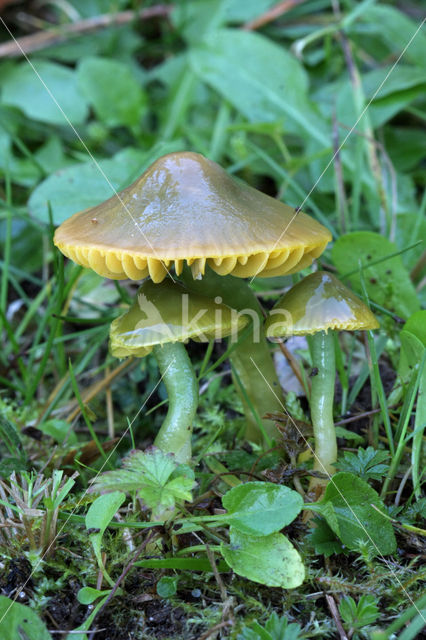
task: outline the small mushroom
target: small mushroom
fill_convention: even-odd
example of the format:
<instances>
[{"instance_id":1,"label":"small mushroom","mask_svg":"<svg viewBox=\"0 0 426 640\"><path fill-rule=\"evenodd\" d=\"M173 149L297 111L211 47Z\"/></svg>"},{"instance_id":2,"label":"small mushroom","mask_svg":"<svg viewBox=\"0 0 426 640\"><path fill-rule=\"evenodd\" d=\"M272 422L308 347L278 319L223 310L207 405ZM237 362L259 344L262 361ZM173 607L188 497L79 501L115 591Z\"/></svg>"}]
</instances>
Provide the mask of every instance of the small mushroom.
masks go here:
<instances>
[{"instance_id":1,"label":"small mushroom","mask_svg":"<svg viewBox=\"0 0 426 640\"><path fill-rule=\"evenodd\" d=\"M153 284L149 279L142 284L132 305L126 313L112 322L110 332L110 348L113 355L119 357L136 356L141 358L152 350L157 360L162 378L168 392L169 406L167 415L155 440L154 444L165 452L172 452L178 461L187 463L191 457L191 442L192 426L198 404L198 383L191 363L183 343L190 339L200 341L206 341L237 334L249 321L230 307L203 296L191 293L183 286L167 279L158 284Z\"/></svg>"},{"instance_id":2,"label":"small mushroom","mask_svg":"<svg viewBox=\"0 0 426 640\"><path fill-rule=\"evenodd\" d=\"M330 477L335 471L333 465L337 458L337 444L333 416L333 409L335 378L335 356L333 331L377 329L379 325L377 320L371 311L359 298L334 276L328 273L319 271L306 277L290 289L276 304L266 320L265 327L267 337L272 338L287 336L313 334L312 343L312 363L316 373L311 380L310 408L315 440L315 455L314 470L327 473ZM324 485L326 481L314 477L309 489Z\"/></svg>"}]
</instances>

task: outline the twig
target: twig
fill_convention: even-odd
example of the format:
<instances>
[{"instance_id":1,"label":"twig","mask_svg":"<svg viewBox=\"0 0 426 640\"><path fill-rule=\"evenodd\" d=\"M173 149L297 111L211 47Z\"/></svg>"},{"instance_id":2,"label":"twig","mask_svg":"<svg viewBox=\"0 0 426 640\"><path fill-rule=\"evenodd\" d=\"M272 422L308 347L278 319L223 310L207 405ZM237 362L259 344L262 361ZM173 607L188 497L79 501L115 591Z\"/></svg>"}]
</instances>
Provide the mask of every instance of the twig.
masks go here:
<instances>
[{"instance_id":1,"label":"twig","mask_svg":"<svg viewBox=\"0 0 426 640\"><path fill-rule=\"evenodd\" d=\"M305 382L302 375L299 364L297 360L281 340L277 341L277 342L280 349L283 354L287 360L293 372L297 378L301 385L302 389L305 389ZM310 391L310 382L308 379L306 380L308 387L308 391Z\"/></svg>"},{"instance_id":2,"label":"twig","mask_svg":"<svg viewBox=\"0 0 426 640\"><path fill-rule=\"evenodd\" d=\"M406 471L401 481L395 497L395 501L394 502L395 506L398 506L402 495L403 490L412 470L412 466L410 465Z\"/></svg>"},{"instance_id":3,"label":"twig","mask_svg":"<svg viewBox=\"0 0 426 640\"><path fill-rule=\"evenodd\" d=\"M419 293L426 285L426 276L424 277L423 277L421 281L420 281L416 287L416 292Z\"/></svg>"},{"instance_id":4,"label":"twig","mask_svg":"<svg viewBox=\"0 0 426 640\"><path fill-rule=\"evenodd\" d=\"M207 543L205 544L207 557L209 561L216 581L219 587L221 598L223 603L225 603L227 599L227 592L223 582L218 571L215 559L214 554Z\"/></svg>"},{"instance_id":5,"label":"twig","mask_svg":"<svg viewBox=\"0 0 426 640\"><path fill-rule=\"evenodd\" d=\"M426 266L426 250L424 250L418 261L412 269L410 273L410 278L412 282L415 282L420 275L421 275L423 270Z\"/></svg>"},{"instance_id":6,"label":"twig","mask_svg":"<svg viewBox=\"0 0 426 640\"><path fill-rule=\"evenodd\" d=\"M129 10L111 14L105 14L81 20L68 24L63 25L44 31L20 38L15 41L10 41L0 45L0 58L5 57L20 57L22 54L21 48L27 54L44 49L50 46L58 44L74 37L89 33L112 26L121 26L135 20L145 20L157 17L167 17L173 9L173 5L165 5L161 4L136 11Z\"/></svg>"},{"instance_id":7,"label":"twig","mask_svg":"<svg viewBox=\"0 0 426 640\"><path fill-rule=\"evenodd\" d=\"M212 635L221 629L228 626L232 626L232 622L230 621L222 621L211 628L200 636L199 636L198 640L206 640Z\"/></svg>"},{"instance_id":8,"label":"twig","mask_svg":"<svg viewBox=\"0 0 426 640\"><path fill-rule=\"evenodd\" d=\"M335 422L335 426L339 426L345 424L356 421L362 418L370 416L380 412L382 410L379 408L365 412L361 413L358 414L342 420Z\"/></svg>"},{"instance_id":9,"label":"twig","mask_svg":"<svg viewBox=\"0 0 426 640\"><path fill-rule=\"evenodd\" d=\"M330 595L326 594L325 597L332 616L336 625L339 634L340 640L349 640L343 628L338 610L334 598Z\"/></svg>"},{"instance_id":10,"label":"twig","mask_svg":"<svg viewBox=\"0 0 426 640\"><path fill-rule=\"evenodd\" d=\"M278 18L285 13L289 11L298 5L303 3L306 0L284 0L273 7L253 20L248 22L244 24L242 28L245 30L255 30L273 21Z\"/></svg>"}]
</instances>

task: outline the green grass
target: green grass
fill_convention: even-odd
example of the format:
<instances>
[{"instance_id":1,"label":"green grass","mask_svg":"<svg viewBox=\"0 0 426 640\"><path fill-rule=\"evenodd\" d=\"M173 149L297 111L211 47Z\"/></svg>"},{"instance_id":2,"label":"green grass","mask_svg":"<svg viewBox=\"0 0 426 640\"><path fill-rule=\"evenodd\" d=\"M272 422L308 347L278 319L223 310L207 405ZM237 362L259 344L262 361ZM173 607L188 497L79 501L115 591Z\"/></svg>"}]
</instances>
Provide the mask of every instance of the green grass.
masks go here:
<instances>
[{"instance_id":1,"label":"green grass","mask_svg":"<svg viewBox=\"0 0 426 640\"><path fill-rule=\"evenodd\" d=\"M421 564L425 535L426 500L424 496L426 356L425 217L425 82L426 38L424 26L392 69L420 24L421 3L380 2L345 0L338 9L326 0L306 0L254 30L241 28L259 15L266 17L274 1L180 0L153 19L132 20L29 52L30 59L65 112L66 120L25 60L0 58L0 557L0 637L10 640L11 607L31 625L31 640L54 638L56 630L80 630L68 638L107 640L122 638L228 638L238 640L316 638L362 638L420 638L426 614L423 591L426 574ZM371 305L382 326L367 336L340 333L335 339L337 374L334 422L360 417L341 426L336 480L329 483L323 503L314 507L316 519L305 522L306 506L282 525L278 502L267 516L259 509L250 526L259 527L253 540L241 527L232 492L248 490L247 482L261 483L263 499L273 501L277 487L307 493L312 465L302 433L312 447L308 399L288 394L287 412L279 424L283 435L270 448L245 439L244 399L249 408L252 402L228 362L233 348L222 344L187 344L200 386L200 404L195 421L191 470L171 467L160 496L149 486L132 485L115 517L113 498L104 497L110 511L96 515L98 493L88 490L101 470L116 473L109 485L119 489L129 451L150 447L167 411L167 397L152 356L123 365L108 352L108 324L131 304L137 289L134 283L108 281L62 257L52 243L54 228L73 213L101 202L129 184L160 155L179 150L193 150L216 161L235 177L295 207L304 202L304 210L330 229L334 241L318 261L319 267L332 271ZM43 28L139 7L138 3L72 0L34 10ZM272 563L279 564L264 538L271 535L278 546L291 543L307 574L295 588L267 585ZM299 275L254 281L251 285L265 311ZM17 38L28 32L13 4L0 14ZM301 343L295 353L307 388L312 366L308 344ZM247 562L243 571L233 555L237 546L255 551L261 575ZM336 144L341 144L365 107L369 106L335 159ZM174 522L164 518L166 500L172 501ZM115 592L102 574L102 563L113 585L127 573ZM359 519L371 534L374 546L357 526ZM0 47L10 36L0 22ZM291 576L301 568L293 556ZM232 521L223 510L237 512Z\"/></svg>"}]
</instances>

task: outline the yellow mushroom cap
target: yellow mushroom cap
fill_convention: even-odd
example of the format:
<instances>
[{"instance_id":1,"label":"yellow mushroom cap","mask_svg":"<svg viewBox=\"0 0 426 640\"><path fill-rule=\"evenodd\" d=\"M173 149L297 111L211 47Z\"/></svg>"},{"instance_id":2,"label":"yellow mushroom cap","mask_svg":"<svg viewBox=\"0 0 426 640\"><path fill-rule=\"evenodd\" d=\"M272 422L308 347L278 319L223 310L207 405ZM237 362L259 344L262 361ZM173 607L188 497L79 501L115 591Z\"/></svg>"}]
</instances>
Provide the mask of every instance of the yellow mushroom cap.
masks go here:
<instances>
[{"instance_id":1,"label":"yellow mushroom cap","mask_svg":"<svg viewBox=\"0 0 426 640\"><path fill-rule=\"evenodd\" d=\"M133 184L103 203L74 215L63 223L55 232L54 243L66 256L104 276L115 279L141 279L149 275L154 282L161 282L172 265L179 276L185 261L192 269L194 277L200 277L204 272L206 263L219 274L243 277L279 275L299 270L307 266L322 253L331 238L330 232L312 218L242 183L236 182L218 165L199 154L190 152L176 152L162 157L152 164Z\"/></svg>"},{"instance_id":2,"label":"yellow mushroom cap","mask_svg":"<svg viewBox=\"0 0 426 640\"><path fill-rule=\"evenodd\" d=\"M306 277L290 289L277 303L271 311L265 323L265 329L267 337L280 337L290 335L303 335L315 333L319 331L338 330L358 330L375 329L379 327L377 319L367 306L350 290L334 276L328 273L319 271Z\"/></svg>"},{"instance_id":3,"label":"yellow mushroom cap","mask_svg":"<svg viewBox=\"0 0 426 640\"><path fill-rule=\"evenodd\" d=\"M237 334L248 322L248 318L221 302L220 298L215 300L189 291L182 285L167 279L157 285L147 279L139 289L135 300L127 312L112 322L110 330L110 349L113 356L120 357L135 356L142 357L151 351L154 346L174 342L185 342L190 339L200 341L223 338L233 333Z\"/></svg>"}]
</instances>

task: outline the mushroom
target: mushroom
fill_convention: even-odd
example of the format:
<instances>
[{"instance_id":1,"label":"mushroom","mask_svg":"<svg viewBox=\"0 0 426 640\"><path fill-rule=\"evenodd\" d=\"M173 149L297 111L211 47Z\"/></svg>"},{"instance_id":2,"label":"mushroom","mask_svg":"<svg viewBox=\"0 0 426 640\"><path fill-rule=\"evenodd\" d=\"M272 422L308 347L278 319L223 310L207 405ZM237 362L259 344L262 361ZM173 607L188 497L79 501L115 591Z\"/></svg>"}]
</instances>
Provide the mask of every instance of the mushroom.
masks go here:
<instances>
[{"instance_id":1,"label":"mushroom","mask_svg":"<svg viewBox=\"0 0 426 640\"><path fill-rule=\"evenodd\" d=\"M312 378L312 384L310 398L310 407L315 443L315 455L314 470L324 472L330 477L334 472L333 464L337 458L337 444L333 416L333 409L335 378L335 357L333 331L377 329L379 325L377 319L366 305L338 279L329 273L318 271L306 277L295 285L279 300L271 311L265 323L265 329L268 339L286 336L313 334L311 347L312 363L315 374ZM313 477L309 489L324 485L327 481Z\"/></svg>"},{"instance_id":2,"label":"mushroom","mask_svg":"<svg viewBox=\"0 0 426 640\"><path fill-rule=\"evenodd\" d=\"M56 231L54 241L57 247L72 260L109 278L138 280L150 276L153 282L160 283L173 268L176 275L185 278L185 285L202 293L209 268L221 276L235 276L239 278L282 275L303 269L322 253L331 238L330 232L312 218L232 178L217 164L196 153L178 151L159 158L133 184L103 203L74 215L63 223ZM258 416L280 410L279 385L264 336L261 331L257 348L253 340L247 339L232 352L231 361L244 387L249 385L246 395ZM261 309L247 283L225 284L226 291L232 290L231 298L249 299L248 307L261 318ZM246 411L247 420L252 429L248 437L257 440L258 426L251 412ZM254 361L262 372L264 380L258 375L253 383ZM223 295L216 279L216 292L210 287L209 296ZM192 284L185 275L184 267L190 268ZM234 309L234 304L225 300Z\"/></svg>"},{"instance_id":3,"label":"mushroom","mask_svg":"<svg viewBox=\"0 0 426 640\"><path fill-rule=\"evenodd\" d=\"M56 231L54 241L57 247L72 260L109 278L141 280L149 275L155 283L162 281L173 264L176 275L180 275L185 261L189 265L195 278L204 275L206 264L221 275L231 274L238 277L273 276L298 271L307 266L322 253L331 238L330 232L313 219L243 183L236 182L218 165L199 154L191 152L177 152L163 156L155 162L130 186L101 204L76 214L64 222Z\"/></svg>"},{"instance_id":4,"label":"mushroom","mask_svg":"<svg viewBox=\"0 0 426 640\"><path fill-rule=\"evenodd\" d=\"M191 457L191 440L192 426L198 404L198 385L195 373L183 343L189 339L203 341L234 335L246 325L248 320L229 307L205 297L190 292L179 284L166 279L159 284L154 284L149 280L145 281L139 289L135 300L127 312L113 321L110 330L110 349L112 354L117 357L137 356L142 357L153 351L159 366L160 372L168 394L169 406L167 415L153 443L163 451L174 453L177 461L187 463Z\"/></svg>"}]
</instances>

